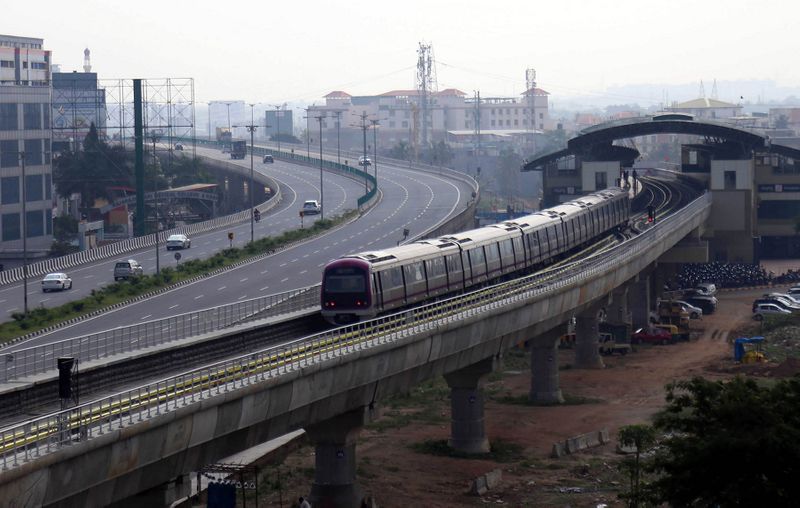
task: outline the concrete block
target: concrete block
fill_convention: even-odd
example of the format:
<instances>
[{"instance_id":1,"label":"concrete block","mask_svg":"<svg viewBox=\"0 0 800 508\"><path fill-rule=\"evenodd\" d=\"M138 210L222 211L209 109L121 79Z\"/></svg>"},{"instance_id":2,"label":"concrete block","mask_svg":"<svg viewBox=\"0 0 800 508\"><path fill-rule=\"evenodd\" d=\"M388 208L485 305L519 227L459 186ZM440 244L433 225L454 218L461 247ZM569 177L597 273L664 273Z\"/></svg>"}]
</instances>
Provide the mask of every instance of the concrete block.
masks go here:
<instances>
[{"instance_id":1,"label":"concrete block","mask_svg":"<svg viewBox=\"0 0 800 508\"><path fill-rule=\"evenodd\" d=\"M608 429L601 429L598 433L599 440L600 444L606 444L610 442L609 433L608 434Z\"/></svg>"},{"instance_id":2,"label":"concrete block","mask_svg":"<svg viewBox=\"0 0 800 508\"><path fill-rule=\"evenodd\" d=\"M488 490L486 483L486 479L485 475L481 475L472 482L470 490L470 494L480 496L485 494Z\"/></svg>"},{"instance_id":3,"label":"concrete block","mask_svg":"<svg viewBox=\"0 0 800 508\"><path fill-rule=\"evenodd\" d=\"M563 443L553 443L553 445L551 453L551 457L554 458L559 458L567 454L565 447Z\"/></svg>"},{"instance_id":4,"label":"concrete block","mask_svg":"<svg viewBox=\"0 0 800 508\"><path fill-rule=\"evenodd\" d=\"M492 489L498 486L502 479L502 469L495 469L485 474L487 488L491 490Z\"/></svg>"}]
</instances>

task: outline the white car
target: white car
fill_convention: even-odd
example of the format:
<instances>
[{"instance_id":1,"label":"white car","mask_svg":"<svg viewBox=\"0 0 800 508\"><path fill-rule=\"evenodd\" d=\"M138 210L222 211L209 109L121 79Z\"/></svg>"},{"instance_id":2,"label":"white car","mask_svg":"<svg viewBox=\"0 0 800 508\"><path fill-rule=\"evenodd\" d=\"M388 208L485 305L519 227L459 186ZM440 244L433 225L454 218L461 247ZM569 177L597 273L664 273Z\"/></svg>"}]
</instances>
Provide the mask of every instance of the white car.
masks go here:
<instances>
[{"instance_id":1,"label":"white car","mask_svg":"<svg viewBox=\"0 0 800 508\"><path fill-rule=\"evenodd\" d=\"M186 235L180 234L175 234L170 236L167 240L166 245L167 250L180 249L189 249L191 246L191 241Z\"/></svg>"},{"instance_id":2,"label":"white car","mask_svg":"<svg viewBox=\"0 0 800 508\"><path fill-rule=\"evenodd\" d=\"M304 202L302 209L304 215L319 214L321 213L321 207L318 202L319 201L313 200L308 200Z\"/></svg>"},{"instance_id":3,"label":"white car","mask_svg":"<svg viewBox=\"0 0 800 508\"><path fill-rule=\"evenodd\" d=\"M753 319L759 321L763 320L766 315L790 315L792 312L776 304L772 303L761 303L756 305L753 314Z\"/></svg>"},{"instance_id":4,"label":"white car","mask_svg":"<svg viewBox=\"0 0 800 508\"><path fill-rule=\"evenodd\" d=\"M371 165L371 161L369 157L368 157L363 156L359 157L359 165L362 166L369 166Z\"/></svg>"},{"instance_id":5,"label":"white car","mask_svg":"<svg viewBox=\"0 0 800 508\"><path fill-rule=\"evenodd\" d=\"M66 290L72 288L72 280L64 273L50 273L45 276L42 281L42 290L44 293L55 290Z\"/></svg>"},{"instance_id":6,"label":"white car","mask_svg":"<svg viewBox=\"0 0 800 508\"><path fill-rule=\"evenodd\" d=\"M714 296L717 292L717 289L714 283L699 283L695 285L694 290L699 294L710 296Z\"/></svg>"},{"instance_id":7,"label":"white car","mask_svg":"<svg viewBox=\"0 0 800 508\"><path fill-rule=\"evenodd\" d=\"M800 286L793 286L787 290L787 293L790 295L800 295Z\"/></svg>"},{"instance_id":8,"label":"white car","mask_svg":"<svg viewBox=\"0 0 800 508\"><path fill-rule=\"evenodd\" d=\"M688 302L677 300L676 302L679 304L688 312L691 319L699 319L702 317L703 313L702 309L696 306L689 304Z\"/></svg>"},{"instance_id":9,"label":"white car","mask_svg":"<svg viewBox=\"0 0 800 508\"><path fill-rule=\"evenodd\" d=\"M780 293L774 292L775 293L770 293L763 295L766 297L775 297L784 299L795 305L800 305L800 295L797 294L793 295L784 293Z\"/></svg>"}]
</instances>

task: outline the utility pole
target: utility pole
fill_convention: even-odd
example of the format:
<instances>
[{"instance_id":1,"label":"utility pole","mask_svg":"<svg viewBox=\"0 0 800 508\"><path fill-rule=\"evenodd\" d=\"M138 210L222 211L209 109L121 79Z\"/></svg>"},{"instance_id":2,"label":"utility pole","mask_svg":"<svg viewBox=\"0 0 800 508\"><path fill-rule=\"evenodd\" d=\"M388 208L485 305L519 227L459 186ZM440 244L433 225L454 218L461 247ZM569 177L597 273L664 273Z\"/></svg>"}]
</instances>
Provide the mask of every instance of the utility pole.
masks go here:
<instances>
[{"instance_id":1,"label":"utility pole","mask_svg":"<svg viewBox=\"0 0 800 508\"><path fill-rule=\"evenodd\" d=\"M363 170L365 174L365 195L368 191L368 181L366 177L368 173L366 162L367 160L367 155L366 132L368 127L367 122L367 115L365 110L362 114L358 115L360 119L360 127L362 131L363 137L363 156L360 163L363 167Z\"/></svg>"},{"instance_id":2,"label":"utility pole","mask_svg":"<svg viewBox=\"0 0 800 508\"><path fill-rule=\"evenodd\" d=\"M320 171L320 219L324 221L324 211L325 207L324 202L323 179L323 163L322 140L322 119L326 117L325 115L318 115L313 118L316 118L318 122L319 126L319 149Z\"/></svg>"},{"instance_id":3,"label":"utility pole","mask_svg":"<svg viewBox=\"0 0 800 508\"><path fill-rule=\"evenodd\" d=\"M155 204L154 208L155 212L155 242L156 264L156 273L160 275L159 239L160 232L159 228L158 197L157 172L156 144L158 140L158 136L152 133L151 138L153 145L154 182L154 198Z\"/></svg>"},{"instance_id":4,"label":"utility pole","mask_svg":"<svg viewBox=\"0 0 800 508\"><path fill-rule=\"evenodd\" d=\"M251 139L250 154L250 182L248 192L250 200L250 221L251 243L254 242L254 159L254 133L257 127L254 123L254 104L250 104L251 110L251 124L245 126L250 134Z\"/></svg>"},{"instance_id":5,"label":"utility pole","mask_svg":"<svg viewBox=\"0 0 800 508\"><path fill-rule=\"evenodd\" d=\"M26 169L25 160L26 154L23 150L19 155L21 162L22 190L22 227L23 249L23 280L24 302L24 313L27 318L28 312L28 293L27 289L28 285L27 240L27 223L26 204L27 200L26 185Z\"/></svg>"},{"instance_id":6,"label":"utility pole","mask_svg":"<svg viewBox=\"0 0 800 508\"><path fill-rule=\"evenodd\" d=\"M311 107L306 107L308 108L305 108L306 113L305 118L307 121L306 138L307 136L307 158L311 159L310 158L310 129L309 120L310 122L309 112L311 109Z\"/></svg>"},{"instance_id":7,"label":"utility pole","mask_svg":"<svg viewBox=\"0 0 800 508\"><path fill-rule=\"evenodd\" d=\"M212 102L208 102L208 141L212 141L212 132L211 113L211 108Z\"/></svg>"},{"instance_id":8,"label":"utility pole","mask_svg":"<svg viewBox=\"0 0 800 508\"><path fill-rule=\"evenodd\" d=\"M474 111L474 115L476 143L477 144L476 151L476 157L479 163L480 147L481 135L481 131L480 92L475 90L474 95L475 106Z\"/></svg>"},{"instance_id":9,"label":"utility pole","mask_svg":"<svg viewBox=\"0 0 800 508\"><path fill-rule=\"evenodd\" d=\"M369 119L372 125L373 131L373 161L375 184L375 188L377 188L377 128L380 120L374 119Z\"/></svg>"},{"instance_id":10,"label":"utility pole","mask_svg":"<svg viewBox=\"0 0 800 508\"><path fill-rule=\"evenodd\" d=\"M340 128L341 110L337 110L336 112L337 122L336 120L337 132L337 164L341 165L340 148Z\"/></svg>"},{"instance_id":11,"label":"utility pole","mask_svg":"<svg viewBox=\"0 0 800 508\"><path fill-rule=\"evenodd\" d=\"M530 113L530 120L529 125L531 129L529 140L531 154L535 153L536 118L535 108L536 92L536 73L535 69L530 68L527 69L525 74L526 78L526 88L527 90Z\"/></svg>"}]
</instances>

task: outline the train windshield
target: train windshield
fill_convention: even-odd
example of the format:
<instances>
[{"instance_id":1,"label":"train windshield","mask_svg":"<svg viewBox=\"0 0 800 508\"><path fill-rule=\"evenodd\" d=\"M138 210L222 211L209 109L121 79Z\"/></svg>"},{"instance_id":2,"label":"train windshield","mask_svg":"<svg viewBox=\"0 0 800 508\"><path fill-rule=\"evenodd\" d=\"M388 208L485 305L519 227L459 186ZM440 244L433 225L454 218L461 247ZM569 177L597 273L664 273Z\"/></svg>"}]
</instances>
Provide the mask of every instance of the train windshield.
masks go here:
<instances>
[{"instance_id":1,"label":"train windshield","mask_svg":"<svg viewBox=\"0 0 800 508\"><path fill-rule=\"evenodd\" d=\"M325 292L330 293L363 293L366 289L366 280L362 271L355 268L343 267L329 270L326 275L325 284Z\"/></svg>"}]
</instances>

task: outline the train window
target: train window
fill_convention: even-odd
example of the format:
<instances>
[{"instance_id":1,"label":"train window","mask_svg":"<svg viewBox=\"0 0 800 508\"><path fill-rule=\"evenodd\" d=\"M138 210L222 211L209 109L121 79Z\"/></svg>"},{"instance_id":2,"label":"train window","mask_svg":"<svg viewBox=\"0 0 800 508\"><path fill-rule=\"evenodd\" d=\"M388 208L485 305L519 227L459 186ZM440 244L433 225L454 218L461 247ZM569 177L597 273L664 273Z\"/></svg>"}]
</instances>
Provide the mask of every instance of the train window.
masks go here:
<instances>
[{"instance_id":1,"label":"train window","mask_svg":"<svg viewBox=\"0 0 800 508\"><path fill-rule=\"evenodd\" d=\"M485 259L483 250L482 246L468 251L469 256L471 265L473 270L478 269L481 271L485 272Z\"/></svg>"},{"instance_id":2,"label":"train window","mask_svg":"<svg viewBox=\"0 0 800 508\"><path fill-rule=\"evenodd\" d=\"M338 273L334 271L328 274L325 279L325 291L328 293L357 293L366 291L366 280L363 273L356 272L352 273Z\"/></svg>"},{"instance_id":3,"label":"train window","mask_svg":"<svg viewBox=\"0 0 800 508\"><path fill-rule=\"evenodd\" d=\"M499 243L501 257L505 259L512 258L513 260L513 249L511 239L505 240Z\"/></svg>"},{"instance_id":4,"label":"train window","mask_svg":"<svg viewBox=\"0 0 800 508\"><path fill-rule=\"evenodd\" d=\"M498 249L498 244L494 243L496 244L485 245L486 258L489 262L498 260L500 257L500 253Z\"/></svg>"},{"instance_id":5,"label":"train window","mask_svg":"<svg viewBox=\"0 0 800 508\"><path fill-rule=\"evenodd\" d=\"M382 280L384 288L394 288L403 286L403 279L401 269L402 268L398 266L382 272Z\"/></svg>"},{"instance_id":6,"label":"train window","mask_svg":"<svg viewBox=\"0 0 800 508\"><path fill-rule=\"evenodd\" d=\"M421 262L417 262L409 265L403 266L404 270L407 284L422 281L425 279Z\"/></svg>"},{"instance_id":7,"label":"train window","mask_svg":"<svg viewBox=\"0 0 800 508\"><path fill-rule=\"evenodd\" d=\"M445 266L443 258L436 258L425 261L427 267L427 271L429 278L435 277L439 277L445 274Z\"/></svg>"},{"instance_id":8,"label":"train window","mask_svg":"<svg viewBox=\"0 0 800 508\"><path fill-rule=\"evenodd\" d=\"M459 253L454 255L447 255L446 260L447 268L449 272L458 272L462 271L461 263L461 259Z\"/></svg>"}]
</instances>

